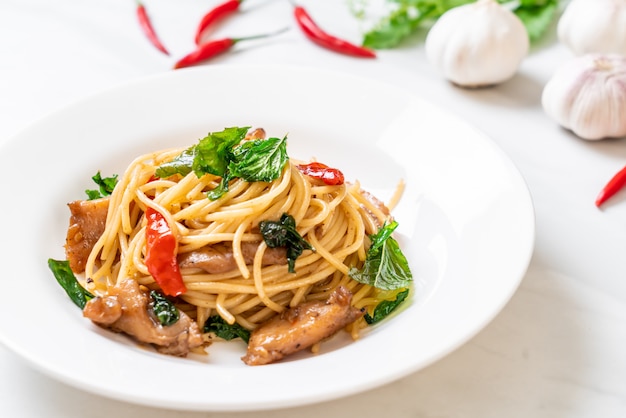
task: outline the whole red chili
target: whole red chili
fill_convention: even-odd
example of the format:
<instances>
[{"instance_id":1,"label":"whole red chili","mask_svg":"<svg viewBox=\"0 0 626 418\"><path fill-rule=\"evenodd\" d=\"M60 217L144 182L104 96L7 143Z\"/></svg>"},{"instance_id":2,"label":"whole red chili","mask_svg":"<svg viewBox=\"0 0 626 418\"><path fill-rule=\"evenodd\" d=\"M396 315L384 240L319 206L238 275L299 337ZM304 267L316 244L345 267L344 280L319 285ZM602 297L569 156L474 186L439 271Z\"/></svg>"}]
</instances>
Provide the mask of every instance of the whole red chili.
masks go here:
<instances>
[{"instance_id":1,"label":"whole red chili","mask_svg":"<svg viewBox=\"0 0 626 418\"><path fill-rule=\"evenodd\" d=\"M147 207L145 214L147 220L146 235L146 248L145 263L149 272L156 282L161 288L164 294L170 296L177 296L186 292L186 288L180 272L177 260L177 241L167 221L161 213L151 207Z\"/></svg>"},{"instance_id":2,"label":"whole red chili","mask_svg":"<svg viewBox=\"0 0 626 418\"><path fill-rule=\"evenodd\" d=\"M155 47L165 54L169 56L169 51L164 47L157 35L154 29L145 7L140 0L136 0L137 8L136 7L137 17L140 25L143 31L146 36Z\"/></svg>"},{"instance_id":3,"label":"whole red chili","mask_svg":"<svg viewBox=\"0 0 626 418\"><path fill-rule=\"evenodd\" d=\"M597 197L595 203L596 206L599 207L606 201L614 195L623 188L626 184L626 166L615 174L601 191Z\"/></svg>"},{"instance_id":4,"label":"whole red chili","mask_svg":"<svg viewBox=\"0 0 626 418\"><path fill-rule=\"evenodd\" d=\"M224 38L215 40L205 43L199 45L196 50L188 54L176 62L173 69L178 69L195 65L227 51L239 42L247 40L264 38L276 35L285 31L286 28L279 31L246 37L234 38Z\"/></svg>"},{"instance_id":5,"label":"whole red chili","mask_svg":"<svg viewBox=\"0 0 626 418\"><path fill-rule=\"evenodd\" d=\"M196 30L195 43L200 46L205 33L211 26L224 19L238 10L240 5L244 0L227 0L210 10L202 17L202 18Z\"/></svg>"},{"instance_id":6,"label":"whole red chili","mask_svg":"<svg viewBox=\"0 0 626 418\"><path fill-rule=\"evenodd\" d=\"M375 58L377 53L365 47L359 46L339 38L328 33L319 27L306 10L302 6L294 5L294 15L297 23L307 38L319 45L330 50L343 54L360 57L369 58Z\"/></svg>"},{"instance_id":7,"label":"whole red chili","mask_svg":"<svg viewBox=\"0 0 626 418\"><path fill-rule=\"evenodd\" d=\"M311 162L313 163L298 165L297 167L299 171L308 176L322 180L325 184L330 185L342 185L344 182L344 177L343 173L339 169L331 168L326 165L322 163L316 162Z\"/></svg>"}]
</instances>

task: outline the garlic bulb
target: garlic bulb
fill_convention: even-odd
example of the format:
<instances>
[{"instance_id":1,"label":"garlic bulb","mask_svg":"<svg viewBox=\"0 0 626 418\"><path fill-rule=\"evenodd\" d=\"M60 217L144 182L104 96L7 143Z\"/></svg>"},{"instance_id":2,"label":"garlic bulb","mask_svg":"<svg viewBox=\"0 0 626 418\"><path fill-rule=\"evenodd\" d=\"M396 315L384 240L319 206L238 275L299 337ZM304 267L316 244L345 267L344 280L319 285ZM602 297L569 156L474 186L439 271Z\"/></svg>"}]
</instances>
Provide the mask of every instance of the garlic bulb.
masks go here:
<instances>
[{"instance_id":1,"label":"garlic bulb","mask_svg":"<svg viewBox=\"0 0 626 418\"><path fill-rule=\"evenodd\" d=\"M626 56L614 54L586 54L575 58L567 62L559 68L545 85L542 95L542 105L546 113L564 127L571 130L579 137L589 140L597 140L605 138L626 136Z\"/></svg>"},{"instance_id":2,"label":"garlic bulb","mask_svg":"<svg viewBox=\"0 0 626 418\"><path fill-rule=\"evenodd\" d=\"M559 40L578 56L587 53L614 53L626 55L626 0L572 0L565 9L558 22L557 33Z\"/></svg>"},{"instance_id":3,"label":"garlic bulb","mask_svg":"<svg viewBox=\"0 0 626 418\"><path fill-rule=\"evenodd\" d=\"M425 41L425 50L427 58L448 80L460 86L469 87L478 87L498 84L511 78L516 72L520 64L529 51L529 37L524 25L516 15L493 0L478 0L477 2L458 6L447 11L438 19L430 30Z\"/></svg>"}]
</instances>

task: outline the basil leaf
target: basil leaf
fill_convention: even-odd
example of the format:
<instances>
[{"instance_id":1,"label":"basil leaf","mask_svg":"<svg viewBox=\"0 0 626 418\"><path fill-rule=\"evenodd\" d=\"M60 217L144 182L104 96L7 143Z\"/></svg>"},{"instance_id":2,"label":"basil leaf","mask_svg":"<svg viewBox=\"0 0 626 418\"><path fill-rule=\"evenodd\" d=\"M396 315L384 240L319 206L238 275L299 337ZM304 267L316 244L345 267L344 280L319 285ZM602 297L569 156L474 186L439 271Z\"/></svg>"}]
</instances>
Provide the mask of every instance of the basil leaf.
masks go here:
<instances>
[{"instance_id":1,"label":"basil leaf","mask_svg":"<svg viewBox=\"0 0 626 418\"><path fill-rule=\"evenodd\" d=\"M301 255L304 250L316 250L297 232L295 220L292 216L285 213L281 217L279 221L272 221L266 220L259 223L260 231L267 246L271 248L286 247L287 251L288 270L291 274L295 272L295 260Z\"/></svg>"},{"instance_id":2,"label":"basil leaf","mask_svg":"<svg viewBox=\"0 0 626 418\"><path fill-rule=\"evenodd\" d=\"M150 296L152 300L151 305L154 313L161 325L165 326L169 326L175 324L179 320L180 316L179 312L172 302L159 292L154 290L150 290Z\"/></svg>"},{"instance_id":3,"label":"basil leaf","mask_svg":"<svg viewBox=\"0 0 626 418\"><path fill-rule=\"evenodd\" d=\"M96 190L84 190L88 197L88 200L92 200L104 197L110 195L113 191L118 181L118 175L114 175L110 177L102 177L99 170L91 179L100 187Z\"/></svg>"},{"instance_id":4,"label":"basil leaf","mask_svg":"<svg viewBox=\"0 0 626 418\"><path fill-rule=\"evenodd\" d=\"M398 243L391 235L398 225L397 221L393 221L392 223L384 225L377 233L370 236L372 243L367 253L365 262L361 271L353 266L349 271L349 276L353 279L361 283L367 284L383 290L394 290L399 288L408 287L413 278L406 258L399 247Z\"/></svg>"},{"instance_id":5,"label":"basil leaf","mask_svg":"<svg viewBox=\"0 0 626 418\"><path fill-rule=\"evenodd\" d=\"M161 164L155 171L155 176L161 178L166 178L178 174L185 176L191 172L194 159L195 159L195 150L196 146L193 146L185 150L171 161Z\"/></svg>"},{"instance_id":6,"label":"basil leaf","mask_svg":"<svg viewBox=\"0 0 626 418\"><path fill-rule=\"evenodd\" d=\"M407 297L409 293L409 289L405 289L397 293L394 300L384 300L379 303L375 308L373 313L371 316L367 312L364 317L364 318L367 323L371 325L376 323L380 321L389 315L397 308L402 304Z\"/></svg>"},{"instance_id":7,"label":"basil leaf","mask_svg":"<svg viewBox=\"0 0 626 418\"><path fill-rule=\"evenodd\" d=\"M214 315L207 319L203 327L203 332L208 333L212 333L225 340L231 340L235 338L241 338L244 342L248 343L250 336L250 331L236 323L232 325L228 324L223 318L218 315Z\"/></svg>"},{"instance_id":8,"label":"basil leaf","mask_svg":"<svg viewBox=\"0 0 626 418\"><path fill-rule=\"evenodd\" d=\"M65 291L70 298L79 308L83 309L87 302L95 296L89 292L89 291L82 287L76 278L69 265L69 261L59 261L61 260L48 259L48 266L53 273L57 281Z\"/></svg>"},{"instance_id":9,"label":"basil leaf","mask_svg":"<svg viewBox=\"0 0 626 418\"><path fill-rule=\"evenodd\" d=\"M244 139L250 127L233 127L224 129L223 131L210 134L199 142L196 147L193 165L193 170L199 178L206 173L223 177L227 172L229 163L232 159L232 149Z\"/></svg>"},{"instance_id":10,"label":"basil leaf","mask_svg":"<svg viewBox=\"0 0 626 418\"><path fill-rule=\"evenodd\" d=\"M236 177L240 177L246 181L253 182L257 181L270 182L280 177L283 169L288 160L287 151L287 136L281 139L277 138L270 138L263 140L248 141L233 150L233 159L229 165L231 176Z\"/></svg>"},{"instance_id":11,"label":"basil leaf","mask_svg":"<svg viewBox=\"0 0 626 418\"><path fill-rule=\"evenodd\" d=\"M171 161L160 165L155 172L155 176L163 178L168 177L175 174L186 175L193 171L199 177L205 174L212 174L218 176L223 176L227 173L228 165L232 157L232 148L241 142L245 137L250 127L230 127L218 132L210 133L205 137L199 140L198 144L188 148Z\"/></svg>"}]
</instances>

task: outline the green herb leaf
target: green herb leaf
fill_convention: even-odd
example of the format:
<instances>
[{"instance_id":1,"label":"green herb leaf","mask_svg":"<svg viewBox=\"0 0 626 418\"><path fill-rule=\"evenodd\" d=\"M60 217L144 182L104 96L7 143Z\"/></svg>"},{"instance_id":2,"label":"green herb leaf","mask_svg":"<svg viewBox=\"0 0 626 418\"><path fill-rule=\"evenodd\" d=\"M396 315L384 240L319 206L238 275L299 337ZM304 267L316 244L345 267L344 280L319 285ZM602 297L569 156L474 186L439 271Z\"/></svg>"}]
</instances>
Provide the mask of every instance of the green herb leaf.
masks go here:
<instances>
[{"instance_id":1,"label":"green herb leaf","mask_svg":"<svg viewBox=\"0 0 626 418\"><path fill-rule=\"evenodd\" d=\"M206 333L212 333L225 340L231 340L237 338L241 338L244 342L248 343L250 336L250 331L236 323L232 325L228 324L223 318L218 315L215 315L208 318L205 322L202 330Z\"/></svg>"},{"instance_id":2,"label":"green herb leaf","mask_svg":"<svg viewBox=\"0 0 626 418\"><path fill-rule=\"evenodd\" d=\"M201 140L195 145L187 149L171 161L160 165L155 171L155 175L162 178L171 176L175 174L186 175L192 171L199 177L206 174L212 174L222 178L220 186L208 193L208 199L217 200L227 192L230 180L238 177L250 182L261 181L270 182L280 177L283 167L288 161L286 146L286 139L270 138L266 140L242 141L251 127L231 127L219 132L211 133Z\"/></svg>"},{"instance_id":3,"label":"green herb leaf","mask_svg":"<svg viewBox=\"0 0 626 418\"><path fill-rule=\"evenodd\" d=\"M531 42L536 42L543 36L553 21L558 7L558 0L545 0L542 2L538 0L527 0L521 2L520 6L513 11L525 25Z\"/></svg>"},{"instance_id":4,"label":"green herb leaf","mask_svg":"<svg viewBox=\"0 0 626 418\"><path fill-rule=\"evenodd\" d=\"M266 220L259 223L260 231L267 246L271 248L282 247L286 247L287 251L288 270L291 274L295 272L295 260L301 255L304 250L316 250L297 232L295 220L292 216L285 213L281 217L279 221L272 221Z\"/></svg>"},{"instance_id":5,"label":"green herb leaf","mask_svg":"<svg viewBox=\"0 0 626 418\"><path fill-rule=\"evenodd\" d=\"M366 256L365 264L361 270L354 267L350 269L349 274L351 278L361 283L367 284L383 290L392 290L409 286L412 279L412 275L406 258L399 247L398 243L391 235L398 225L397 221L393 221L392 223L384 225L377 233L370 236L372 242Z\"/></svg>"},{"instance_id":6,"label":"green herb leaf","mask_svg":"<svg viewBox=\"0 0 626 418\"><path fill-rule=\"evenodd\" d=\"M228 165L232 157L232 148L243 140L250 127L231 127L219 132L210 133L196 144L188 148L171 161L162 164L155 170L155 176L162 178L170 177L175 174L186 175L193 171L199 177L205 174L212 174L218 176L223 176L227 173Z\"/></svg>"},{"instance_id":7,"label":"green herb leaf","mask_svg":"<svg viewBox=\"0 0 626 418\"><path fill-rule=\"evenodd\" d=\"M151 304L154 313L161 325L165 326L169 326L174 324L178 321L180 317L179 310L175 307L173 303L162 294L157 291L153 290L149 292L152 300Z\"/></svg>"},{"instance_id":8,"label":"green herb leaf","mask_svg":"<svg viewBox=\"0 0 626 418\"><path fill-rule=\"evenodd\" d=\"M379 21L375 27L364 35L363 46L374 49L382 49L393 48L410 35L419 27L422 22L429 18L434 16L436 9L435 5L424 5L418 8L413 7L407 4L404 4Z\"/></svg>"},{"instance_id":9,"label":"green herb leaf","mask_svg":"<svg viewBox=\"0 0 626 418\"><path fill-rule=\"evenodd\" d=\"M57 281L65 291L70 298L79 308L83 309L85 305L90 299L94 298L94 295L81 286L69 266L69 261L63 261L51 259L48 259L48 266L53 273Z\"/></svg>"},{"instance_id":10,"label":"green herb leaf","mask_svg":"<svg viewBox=\"0 0 626 418\"><path fill-rule=\"evenodd\" d=\"M379 303L375 308L373 313L371 316L367 312L364 317L364 318L367 323L371 325L380 321L389 315L397 308L402 304L407 297L409 293L409 289L405 289L398 292L394 300L384 300Z\"/></svg>"},{"instance_id":11,"label":"green herb leaf","mask_svg":"<svg viewBox=\"0 0 626 418\"><path fill-rule=\"evenodd\" d=\"M239 144L245 137L250 127L234 127L224 129L223 131L210 134L199 142L196 147L193 170L199 178L206 173L223 177L227 172L229 164L233 157L232 154L233 147Z\"/></svg>"},{"instance_id":12,"label":"green herb leaf","mask_svg":"<svg viewBox=\"0 0 626 418\"><path fill-rule=\"evenodd\" d=\"M475 0L385 0L389 6L389 12L378 21L371 30L364 35L363 45L375 49L393 48L399 44L418 29L439 18L442 14L455 7L475 2ZM510 4L514 13L521 19L527 30L531 42L539 40L543 35L555 17L559 0L497 0L502 4ZM357 18L361 18L364 13L364 5L358 9Z\"/></svg>"},{"instance_id":13,"label":"green herb leaf","mask_svg":"<svg viewBox=\"0 0 626 418\"><path fill-rule=\"evenodd\" d=\"M102 177L99 170L91 179L100 187L96 190L84 190L88 197L88 200L92 200L100 198L111 195L118 181L118 175L114 175L110 177Z\"/></svg>"},{"instance_id":14,"label":"green herb leaf","mask_svg":"<svg viewBox=\"0 0 626 418\"><path fill-rule=\"evenodd\" d=\"M253 182L257 181L270 182L280 177L283 169L288 160L287 149L287 136L281 139L277 138L270 138L263 140L248 141L233 149L233 159L229 165L230 174L234 177L240 177L246 181Z\"/></svg>"},{"instance_id":15,"label":"green herb leaf","mask_svg":"<svg viewBox=\"0 0 626 418\"><path fill-rule=\"evenodd\" d=\"M192 146L184 151L172 160L162 164L155 169L155 176L161 178L166 178L178 174L185 176L192 171L193 162L195 158L195 152L196 146Z\"/></svg>"}]
</instances>

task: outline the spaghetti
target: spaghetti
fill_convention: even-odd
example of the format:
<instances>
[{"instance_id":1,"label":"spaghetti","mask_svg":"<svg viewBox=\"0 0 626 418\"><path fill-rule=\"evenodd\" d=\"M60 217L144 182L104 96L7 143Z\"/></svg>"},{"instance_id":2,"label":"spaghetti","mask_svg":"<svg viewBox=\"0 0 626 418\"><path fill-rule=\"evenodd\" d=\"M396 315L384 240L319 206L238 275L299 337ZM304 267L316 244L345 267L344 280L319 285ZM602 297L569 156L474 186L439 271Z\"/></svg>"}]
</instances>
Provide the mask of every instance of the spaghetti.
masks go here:
<instances>
[{"instance_id":1,"label":"spaghetti","mask_svg":"<svg viewBox=\"0 0 626 418\"><path fill-rule=\"evenodd\" d=\"M177 242L176 256L185 290L174 299L174 304L199 324L204 324L208 318L218 315L228 324L237 324L252 331L282 311L308 301L325 300L332 291L342 285L353 294L352 305L370 312L383 300L394 293L354 279L353 271L364 268L371 243L370 236L392 220L388 209L370 194L362 190L358 182L329 185L298 168L304 163L288 158L273 181L247 181L240 177L206 173L199 176L193 171L158 177L159 168L181 158L189 149L170 149L145 154L135 159L121 176L110 197L104 231L93 247L85 264L85 277L89 278L87 288L96 295L106 295L112 287L129 278L150 289L159 291L160 287L146 264L147 209L161 213ZM276 222L287 214L293 222L298 235L308 244L289 265L281 248L270 248L260 228L264 221ZM354 334L368 324L362 317L350 326ZM266 140L256 130L255 136L248 135L242 142ZM216 199L206 197L221 188L223 193Z\"/></svg>"}]
</instances>

